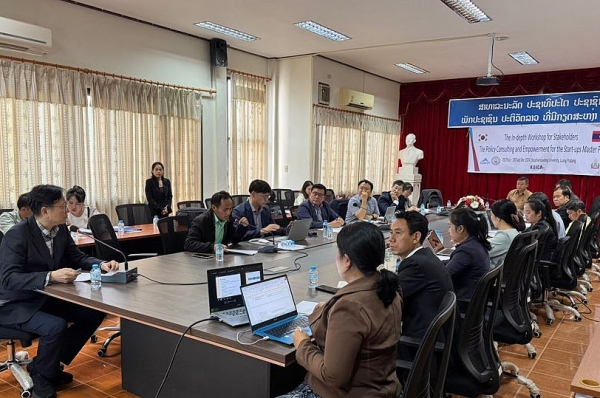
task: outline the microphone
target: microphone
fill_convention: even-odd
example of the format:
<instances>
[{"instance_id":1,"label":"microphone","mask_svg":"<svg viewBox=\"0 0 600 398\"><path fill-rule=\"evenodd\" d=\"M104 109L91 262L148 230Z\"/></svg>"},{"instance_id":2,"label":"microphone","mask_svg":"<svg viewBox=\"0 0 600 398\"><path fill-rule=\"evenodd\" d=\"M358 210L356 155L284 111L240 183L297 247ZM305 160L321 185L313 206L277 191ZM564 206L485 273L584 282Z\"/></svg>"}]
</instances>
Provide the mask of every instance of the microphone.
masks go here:
<instances>
[{"instance_id":1,"label":"microphone","mask_svg":"<svg viewBox=\"0 0 600 398\"><path fill-rule=\"evenodd\" d=\"M112 275L101 275L102 282L111 283L128 283L137 278L137 267L135 267L130 270L128 267L128 260L125 254L120 250L96 238L91 234L83 232L77 227L72 225L68 228L72 232L80 233L109 248L120 254L124 260L124 271L119 270Z\"/></svg>"}]
</instances>

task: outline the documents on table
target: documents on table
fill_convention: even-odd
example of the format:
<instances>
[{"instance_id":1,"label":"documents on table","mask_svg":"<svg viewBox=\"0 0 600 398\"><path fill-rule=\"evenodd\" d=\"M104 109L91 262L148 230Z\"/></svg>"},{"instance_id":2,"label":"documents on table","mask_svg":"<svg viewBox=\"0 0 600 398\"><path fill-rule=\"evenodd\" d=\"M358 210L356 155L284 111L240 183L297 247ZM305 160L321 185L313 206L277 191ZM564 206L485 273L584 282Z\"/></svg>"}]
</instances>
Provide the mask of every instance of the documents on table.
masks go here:
<instances>
[{"instance_id":1,"label":"documents on table","mask_svg":"<svg viewBox=\"0 0 600 398\"><path fill-rule=\"evenodd\" d=\"M257 252L258 254L258 250L254 250L236 249L229 249L229 248L225 250L227 251L225 252L229 253L245 255L249 255L251 256L256 254Z\"/></svg>"},{"instance_id":2,"label":"documents on table","mask_svg":"<svg viewBox=\"0 0 600 398\"><path fill-rule=\"evenodd\" d=\"M314 309L318 303L316 302L308 301L304 300L300 302L296 305L296 306L298 314L305 315L310 315L314 310Z\"/></svg>"}]
</instances>

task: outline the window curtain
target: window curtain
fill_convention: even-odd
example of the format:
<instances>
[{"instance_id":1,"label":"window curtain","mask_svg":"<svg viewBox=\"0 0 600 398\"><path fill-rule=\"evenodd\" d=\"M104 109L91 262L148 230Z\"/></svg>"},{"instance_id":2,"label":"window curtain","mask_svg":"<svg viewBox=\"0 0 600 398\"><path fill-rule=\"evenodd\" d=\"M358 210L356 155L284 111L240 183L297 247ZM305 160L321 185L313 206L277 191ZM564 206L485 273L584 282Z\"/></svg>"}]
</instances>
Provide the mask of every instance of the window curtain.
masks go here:
<instances>
[{"instance_id":1,"label":"window curtain","mask_svg":"<svg viewBox=\"0 0 600 398\"><path fill-rule=\"evenodd\" d=\"M89 138L87 134L87 125L85 75L79 72L5 60L0 60L0 167L2 171L0 175L0 201L3 208L15 207L19 195L28 191L34 186L40 184L53 184L64 187L77 183L82 184L90 180L91 176L87 161L89 154Z\"/></svg>"},{"instance_id":2,"label":"window curtain","mask_svg":"<svg viewBox=\"0 0 600 398\"><path fill-rule=\"evenodd\" d=\"M399 120L392 120L340 110L313 106L313 117L316 133L316 149L313 162L315 166L316 176L315 180L334 190L338 194L352 194L356 192L358 182L362 179L367 179L374 183L373 192L381 192L389 187L397 171L397 158L400 124Z\"/></svg>"},{"instance_id":3,"label":"window curtain","mask_svg":"<svg viewBox=\"0 0 600 398\"><path fill-rule=\"evenodd\" d=\"M264 78L232 72L231 76L230 154L229 165L229 185L231 194L247 194L248 186L253 179L266 179L267 169L267 124L266 111L267 107L266 82Z\"/></svg>"},{"instance_id":4,"label":"window curtain","mask_svg":"<svg viewBox=\"0 0 600 398\"><path fill-rule=\"evenodd\" d=\"M419 169L423 177L422 188L439 188L445 198L456 202L462 195L475 194L494 200L506 198L507 193L516 187L516 181L521 175L507 174L481 174L467 173L468 153L468 142L467 129L447 129L449 99L536 94L542 94L600 90L600 68L593 69L575 70L504 76L499 86L487 87L475 86L475 78L402 84L400 90L400 102L399 111L402 122L402 136L413 132L417 138L416 146L424 151L424 159L419 162ZM563 175L525 174L530 180L529 190L545 192L551 200L555 182L563 178L571 179L573 190L589 208L593 199L600 191L600 179L596 177L570 175L566 168Z\"/></svg>"}]
</instances>

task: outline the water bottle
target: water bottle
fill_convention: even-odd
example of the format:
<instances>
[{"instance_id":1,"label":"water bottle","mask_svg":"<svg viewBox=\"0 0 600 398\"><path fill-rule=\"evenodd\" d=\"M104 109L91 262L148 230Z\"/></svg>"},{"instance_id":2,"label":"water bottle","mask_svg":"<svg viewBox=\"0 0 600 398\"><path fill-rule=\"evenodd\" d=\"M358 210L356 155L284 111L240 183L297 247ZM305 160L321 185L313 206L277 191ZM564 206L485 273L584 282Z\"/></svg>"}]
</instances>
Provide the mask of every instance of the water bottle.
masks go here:
<instances>
[{"instance_id":1,"label":"water bottle","mask_svg":"<svg viewBox=\"0 0 600 398\"><path fill-rule=\"evenodd\" d=\"M452 206L451 200L447 200L446 207L451 208L449 207L453 207Z\"/></svg>"},{"instance_id":2,"label":"water bottle","mask_svg":"<svg viewBox=\"0 0 600 398\"><path fill-rule=\"evenodd\" d=\"M153 225L154 229L157 229L158 217L156 214L153 219Z\"/></svg>"},{"instance_id":3,"label":"water bottle","mask_svg":"<svg viewBox=\"0 0 600 398\"><path fill-rule=\"evenodd\" d=\"M119 236L123 236L124 232L124 224L123 220L119 220L117 229L118 235Z\"/></svg>"},{"instance_id":4,"label":"water bottle","mask_svg":"<svg viewBox=\"0 0 600 398\"><path fill-rule=\"evenodd\" d=\"M218 242L217 247L215 252L216 256L216 261L219 262L223 262L224 260L224 249L222 244Z\"/></svg>"},{"instance_id":5,"label":"water bottle","mask_svg":"<svg viewBox=\"0 0 600 398\"><path fill-rule=\"evenodd\" d=\"M322 229L323 227L323 236L325 237L327 236L328 222L327 220L323 220Z\"/></svg>"},{"instance_id":6,"label":"water bottle","mask_svg":"<svg viewBox=\"0 0 600 398\"><path fill-rule=\"evenodd\" d=\"M309 282L309 289L313 291L315 290L318 284L318 273L316 265L312 265L310 268L308 276Z\"/></svg>"},{"instance_id":7,"label":"water bottle","mask_svg":"<svg viewBox=\"0 0 600 398\"><path fill-rule=\"evenodd\" d=\"M420 212L423 216L424 215L426 214L425 205L423 204L421 204L420 208Z\"/></svg>"},{"instance_id":8,"label":"water bottle","mask_svg":"<svg viewBox=\"0 0 600 398\"><path fill-rule=\"evenodd\" d=\"M328 240L331 240L332 238L332 233L333 233L331 225L329 225L327 221L324 221L323 225L325 238Z\"/></svg>"},{"instance_id":9,"label":"water bottle","mask_svg":"<svg viewBox=\"0 0 600 398\"><path fill-rule=\"evenodd\" d=\"M489 203L487 200L485 203L485 209L488 210L490 209Z\"/></svg>"},{"instance_id":10,"label":"water bottle","mask_svg":"<svg viewBox=\"0 0 600 398\"><path fill-rule=\"evenodd\" d=\"M90 272L90 276L91 286L92 290L97 290L101 289L101 272L100 265L98 264L93 264L92 268Z\"/></svg>"},{"instance_id":11,"label":"water bottle","mask_svg":"<svg viewBox=\"0 0 600 398\"><path fill-rule=\"evenodd\" d=\"M396 265L394 260L394 256L392 250L388 247L385 251L385 259L384 261L386 269L390 270L391 271L395 271L395 267Z\"/></svg>"}]
</instances>

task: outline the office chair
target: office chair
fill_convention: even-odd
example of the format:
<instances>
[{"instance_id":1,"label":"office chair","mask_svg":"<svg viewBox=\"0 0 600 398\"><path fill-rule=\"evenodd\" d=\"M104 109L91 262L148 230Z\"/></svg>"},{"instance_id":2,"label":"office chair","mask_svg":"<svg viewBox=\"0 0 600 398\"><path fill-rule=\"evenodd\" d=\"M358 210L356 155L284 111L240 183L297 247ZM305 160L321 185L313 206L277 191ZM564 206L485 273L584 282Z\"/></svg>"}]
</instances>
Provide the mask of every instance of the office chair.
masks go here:
<instances>
[{"instance_id":1,"label":"office chair","mask_svg":"<svg viewBox=\"0 0 600 398\"><path fill-rule=\"evenodd\" d=\"M497 392L500 386L502 370L498 356L493 344L492 333L500 296L500 288L502 277L502 265L489 271L482 276L471 299L467 304L466 312L462 313L458 310L457 328L451 353L451 357L444 388L445 394L460 395L467 397L476 397L480 395L491 395ZM462 308L457 301L457 309Z\"/></svg>"},{"instance_id":2,"label":"office chair","mask_svg":"<svg viewBox=\"0 0 600 398\"><path fill-rule=\"evenodd\" d=\"M4 213L5 212L10 212L14 210L15 209L0 209L0 214Z\"/></svg>"},{"instance_id":3,"label":"office chair","mask_svg":"<svg viewBox=\"0 0 600 398\"><path fill-rule=\"evenodd\" d=\"M205 205L206 203L206 208L209 209L211 208L211 198L208 198L204 199Z\"/></svg>"},{"instance_id":4,"label":"office chair","mask_svg":"<svg viewBox=\"0 0 600 398\"><path fill-rule=\"evenodd\" d=\"M96 239L101 241L108 245L120 250L119 242L111 222L107 215L103 214L98 214L91 217L88 222L93 235ZM96 241L94 242L97 257L105 261L114 260L120 262L125 260L120 253ZM106 355L107 349L110 344L115 338L120 337L120 327L105 327L97 329L97 331L113 331L118 332L111 335L106 339L101 348L97 352L98 356L102 357ZM133 257L140 258L156 256L158 253L140 253L138 254L126 254L128 260ZM90 337L90 342L97 343L97 335L95 334Z\"/></svg>"},{"instance_id":5,"label":"office chair","mask_svg":"<svg viewBox=\"0 0 600 398\"><path fill-rule=\"evenodd\" d=\"M178 215L160 219L157 225L161 238L163 244L164 254L170 254L184 251L184 246L191 223L190 218L186 215Z\"/></svg>"},{"instance_id":6,"label":"office chair","mask_svg":"<svg viewBox=\"0 0 600 398\"><path fill-rule=\"evenodd\" d=\"M199 200L194 200L190 201L182 201L177 203L177 208L179 209L192 208L205 208L205 205L203 201Z\"/></svg>"},{"instance_id":7,"label":"office chair","mask_svg":"<svg viewBox=\"0 0 600 398\"><path fill-rule=\"evenodd\" d=\"M441 303L438 315L432 321L422 339L402 336L399 343L418 347L414 361L396 360L397 369L410 369L407 379L400 397L443 398L443 388L445 381L449 362L455 325L456 307L456 295L452 292L447 292ZM441 354L436 352L441 344Z\"/></svg>"},{"instance_id":8,"label":"office chair","mask_svg":"<svg viewBox=\"0 0 600 398\"><path fill-rule=\"evenodd\" d=\"M333 201L335 198L335 192L331 189L326 189L325 194L325 201L329 203Z\"/></svg>"},{"instance_id":9,"label":"office chair","mask_svg":"<svg viewBox=\"0 0 600 398\"><path fill-rule=\"evenodd\" d=\"M6 344L7 354L7 360L0 364L0 372L10 370L14 377L22 388L21 397L26 398L30 397L33 386L33 382L30 376L22 366L29 364L32 360L28 359L22 360L16 358L15 340L20 340L22 348L31 346L33 339L38 337L36 335L26 332L1 326L0 327L0 339L4 339L8 340Z\"/></svg>"},{"instance_id":10,"label":"office chair","mask_svg":"<svg viewBox=\"0 0 600 398\"><path fill-rule=\"evenodd\" d=\"M279 203L288 208L294 205L295 197L293 190L289 189L273 189L272 191L275 196L274 201Z\"/></svg>"},{"instance_id":11,"label":"office chair","mask_svg":"<svg viewBox=\"0 0 600 398\"><path fill-rule=\"evenodd\" d=\"M1 244L3 237L4 236L2 232L0 232L0 244Z\"/></svg>"},{"instance_id":12,"label":"office chair","mask_svg":"<svg viewBox=\"0 0 600 398\"><path fill-rule=\"evenodd\" d=\"M234 207L240 204L249 199L250 195L232 195L233 205Z\"/></svg>"},{"instance_id":13,"label":"office chair","mask_svg":"<svg viewBox=\"0 0 600 398\"><path fill-rule=\"evenodd\" d=\"M416 206L419 207L424 204L426 208L434 208L438 206L444 206L443 197L441 191L438 189L422 189L421 193ZM430 199L435 198L436 203L432 203L430 206Z\"/></svg>"},{"instance_id":14,"label":"office chair","mask_svg":"<svg viewBox=\"0 0 600 398\"><path fill-rule=\"evenodd\" d=\"M290 212L292 220L297 220L297 217L299 206L291 206L290 208Z\"/></svg>"},{"instance_id":15,"label":"office chair","mask_svg":"<svg viewBox=\"0 0 600 398\"><path fill-rule=\"evenodd\" d=\"M376 199L378 201L381 196L381 194L376 194L371 196Z\"/></svg>"},{"instance_id":16,"label":"office chair","mask_svg":"<svg viewBox=\"0 0 600 398\"><path fill-rule=\"evenodd\" d=\"M287 227L290 221L286 214L285 207L281 203L275 202L269 202L268 205L270 209L273 218L275 222L282 227Z\"/></svg>"},{"instance_id":17,"label":"office chair","mask_svg":"<svg viewBox=\"0 0 600 398\"><path fill-rule=\"evenodd\" d=\"M151 214L150 209L147 204L125 204L121 205L117 205L115 209L119 220L123 220L124 224L127 226L135 225L148 224L152 223L152 218Z\"/></svg>"},{"instance_id":18,"label":"office chair","mask_svg":"<svg viewBox=\"0 0 600 398\"><path fill-rule=\"evenodd\" d=\"M189 208L180 209L176 212L176 216L185 216L189 219L190 225L191 227L191 224L195 218L207 212L209 210L204 208L199 208L187 207Z\"/></svg>"},{"instance_id":19,"label":"office chair","mask_svg":"<svg viewBox=\"0 0 600 398\"><path fill-rule=\"evenodd\" d=\"M590 223L583 229L576 253L575 263L577 276L579 277L580 291L585 296L594 289L589 278L588 274L592 274L599 278L600 274L592 269L592 265L594 245L593 246L594 239L597 243L598 229L598 221L600 213L596 212L590 215ZM585 222L585 218L583 215L581 222Z\"/></svg>"}]
</instances>

